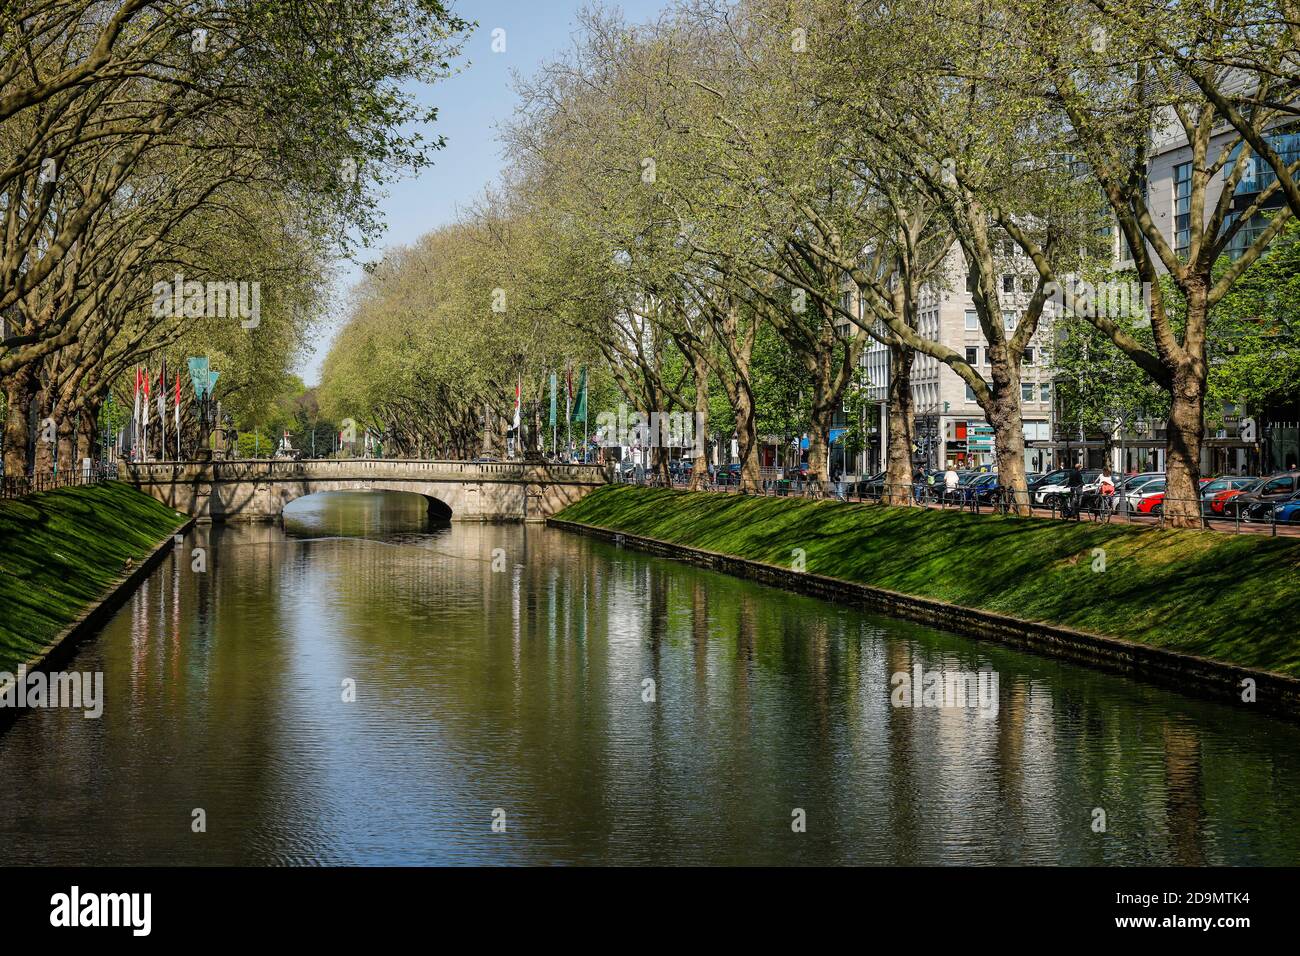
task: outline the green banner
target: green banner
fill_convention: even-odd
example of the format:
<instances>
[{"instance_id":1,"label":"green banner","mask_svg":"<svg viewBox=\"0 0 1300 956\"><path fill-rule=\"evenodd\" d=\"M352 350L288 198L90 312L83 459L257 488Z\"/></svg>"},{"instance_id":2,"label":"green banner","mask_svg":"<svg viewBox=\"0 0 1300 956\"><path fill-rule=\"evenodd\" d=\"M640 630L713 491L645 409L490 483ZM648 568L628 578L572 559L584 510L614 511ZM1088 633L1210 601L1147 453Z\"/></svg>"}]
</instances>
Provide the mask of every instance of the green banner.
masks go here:
<instances>
[{"instance_id":1,"label":"green banner","mask_svg":"<svg viewBox=\"0 0 1300 956\"><path fill-rule=\"evenodd\" d=\"M572 414L572 422L585 421L587 413L587 380L586 367L580 368L577 396Z\"/></svg>"},{"instance_id":2,"label":"green banner","mask_svg":"<svg viewBox=\"0 0 1300 956\"><path fill-rule=\"evenodd\" d=\"M202 400L209 390L211 385L209 365L206 357L199 358L191 357L187 362L193 388L197 399Z\"/></svg>"}]
</instances>

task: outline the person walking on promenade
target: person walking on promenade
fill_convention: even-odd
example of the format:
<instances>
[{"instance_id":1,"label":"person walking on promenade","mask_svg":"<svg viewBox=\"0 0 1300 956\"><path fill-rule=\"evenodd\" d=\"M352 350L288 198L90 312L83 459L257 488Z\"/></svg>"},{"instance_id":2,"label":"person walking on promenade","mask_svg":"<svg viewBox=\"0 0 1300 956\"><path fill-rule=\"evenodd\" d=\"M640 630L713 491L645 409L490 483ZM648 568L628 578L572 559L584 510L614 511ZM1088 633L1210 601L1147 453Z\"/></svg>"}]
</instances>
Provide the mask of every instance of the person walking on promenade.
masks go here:
<instances>
[{"instance_id":1,"label":"person walking on promenade","mask_svg":"<svg viewBox=\"0 0 1300 956\"><path fill-rule=\"evenodd\" d=\"M1116 485L1109 466L1104 466L1098 481L1098 494L1100 506L1100 514L1107 517L1113 511L1116 491Z\"/></svg>"},{"instance_id":2,"label":"person walking on promenade","mask_svg":"<svg viewBox=\"0 0 1300 956\"><path fill-rule=\"evenodd\" d=\"M950 462L944 475L945 496L948 500L955 501L957 488L959 483L959 477L951 462Z\"/></svg>"},{"instance_id":3,"label":"person walking on promenade","mask_svg":"<svg viewBox=\"0 0 1300 956\"><path fill-rule=\"evenodd\" d=\"M1066 517L1078 517L1083 482L1082 471L1077 461L1072 467L1067 479L1067 484L1069 491L1069 513Z\"/></svg>"}]
</instances>

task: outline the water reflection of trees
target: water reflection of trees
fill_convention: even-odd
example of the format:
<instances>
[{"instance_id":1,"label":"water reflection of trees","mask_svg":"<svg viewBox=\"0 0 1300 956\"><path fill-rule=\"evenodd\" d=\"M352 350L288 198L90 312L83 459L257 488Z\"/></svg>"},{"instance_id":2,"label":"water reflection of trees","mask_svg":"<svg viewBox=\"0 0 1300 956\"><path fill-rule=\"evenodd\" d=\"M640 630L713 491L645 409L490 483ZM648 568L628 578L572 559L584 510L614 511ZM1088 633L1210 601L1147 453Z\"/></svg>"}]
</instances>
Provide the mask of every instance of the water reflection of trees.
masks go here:
<instances>
[{"instance_id":1,"label":"water reflection of trees","mask_svg":"<svg viewBox=\"0 0 1300 956\"><path fill-rule=\"evenodd\" d=\"M459 525L444 535L404 541L290 541L274 526L201 527L186 544L186 557L153 575L102 641L114 714L98 737L56 719L45 749L87 767L104 809L87 808L103 846L127 853L133 840L160 861L188 859L180 834L200 791L211 818L239 822L240 834L209 841L217 861L345 855L357 828L408 853L539 862L612 860L730 862L1213 862L1297 859L1298 730L1065 664L854 611L534 526ZM895 709L889 705L890 675L916 666L1000 672L1001 704L995 720L962 710ZM511 836L492 842L486 815L497 805L510 808ZM340 677L357 676L362 700L354 712L337 705ZM140 836L140 816L108 817L142 795L154 836ZM207 549L207 573L187 570L192 547ZM1091 831L1092 808L1106 808L1108 833ZM807 811L808 833L791 833L791 810ZM19 747L18 772L42 774ZM125 746L131 732L148 734L148 747ZM654 680L655 702L642 701L645 679ZM10 782L0 796L22 799Z\"/></svg>"}]
</instances>

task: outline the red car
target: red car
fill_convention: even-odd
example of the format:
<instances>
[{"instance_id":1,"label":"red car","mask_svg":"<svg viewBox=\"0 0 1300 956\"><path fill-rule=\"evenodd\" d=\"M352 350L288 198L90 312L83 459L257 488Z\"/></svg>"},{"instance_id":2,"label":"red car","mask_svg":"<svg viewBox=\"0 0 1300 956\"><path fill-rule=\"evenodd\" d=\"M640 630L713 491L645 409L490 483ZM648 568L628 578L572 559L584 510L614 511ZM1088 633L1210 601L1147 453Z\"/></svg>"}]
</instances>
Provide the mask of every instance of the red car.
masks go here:
<instances>
[{"instance_id":1,"label":"red car","mask_svg":"<svg viewBox=\"0 0 1300 956\"><path fill-rule=\"evenodd\" d=\"M1165 480L1163 479L1151 484L1152 489L1159 488L1159 490L1146 495L1140 499L1135 508L1138 513L1158 515L1162 514L1165 495ZM1213 479L1202 477L1199 481L1199 487L1202 493L1202 503L1208 486Z\"/></svg>"},{"instance_id":2,"label":"red car","mask_svg":"<svg viewBox=\"0 0 1300 956\"><path fill-rule=\"evenodd\" d=\"M1262 480L1258 478L1247 476L1225 476L1215 479L1202 487L1203 513L1206 517L1224 517L1227 513L1225 507L1229 500L1251 489Z\"/></svg>"},{"instance_id":3,"label":"red car","mask_svg":"<svg viewBox=\"0 0 1300 956\"><path fill-rule=\"evenodd\" d=\"M1130 505L1136 514L1160 514L1165 494L1166 478L1158 478L1141 487L1136 493L1135 498L1130 498Z\"/></svg>"}]
</instances>

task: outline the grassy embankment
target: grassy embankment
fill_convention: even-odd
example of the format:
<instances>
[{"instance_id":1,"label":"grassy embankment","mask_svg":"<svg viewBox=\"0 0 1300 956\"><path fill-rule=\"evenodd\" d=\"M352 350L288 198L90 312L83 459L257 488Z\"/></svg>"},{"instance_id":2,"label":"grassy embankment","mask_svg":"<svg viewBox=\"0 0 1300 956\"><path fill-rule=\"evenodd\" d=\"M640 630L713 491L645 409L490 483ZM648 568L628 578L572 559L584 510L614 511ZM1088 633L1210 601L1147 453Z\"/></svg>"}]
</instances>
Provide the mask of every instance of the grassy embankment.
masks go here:
<instances>
[{"instance_id":1,"label":"grassy embankment","mask_svg":"<svg viewBox=\"0 0 1300 956\"><path fill-rule=\"evenodd\" d=\"M102 485L61 489L14 500L0 500L0 671L11 671L42 649L123 574L128 560L137 564L186 519L179 513L123 484L114 482Z\"/></svg>"},{"instance_id":2,"label":"grassy embankment","mask_svg":"<svg viewBox=\"0 0 1300 956\"><path fill-rule=\"evenodd\" d=\"M806 571L1036 622L1049 623L1300 677L1300 540L1248 534L1167 530L1083 521L1078 523L887 506L609 486L591 494L562 512L559 518L790 568L793 549L805 549ZM1094 571L1094 548L1105 549L1105 571Z\"/></svg>"}]
</instances>

